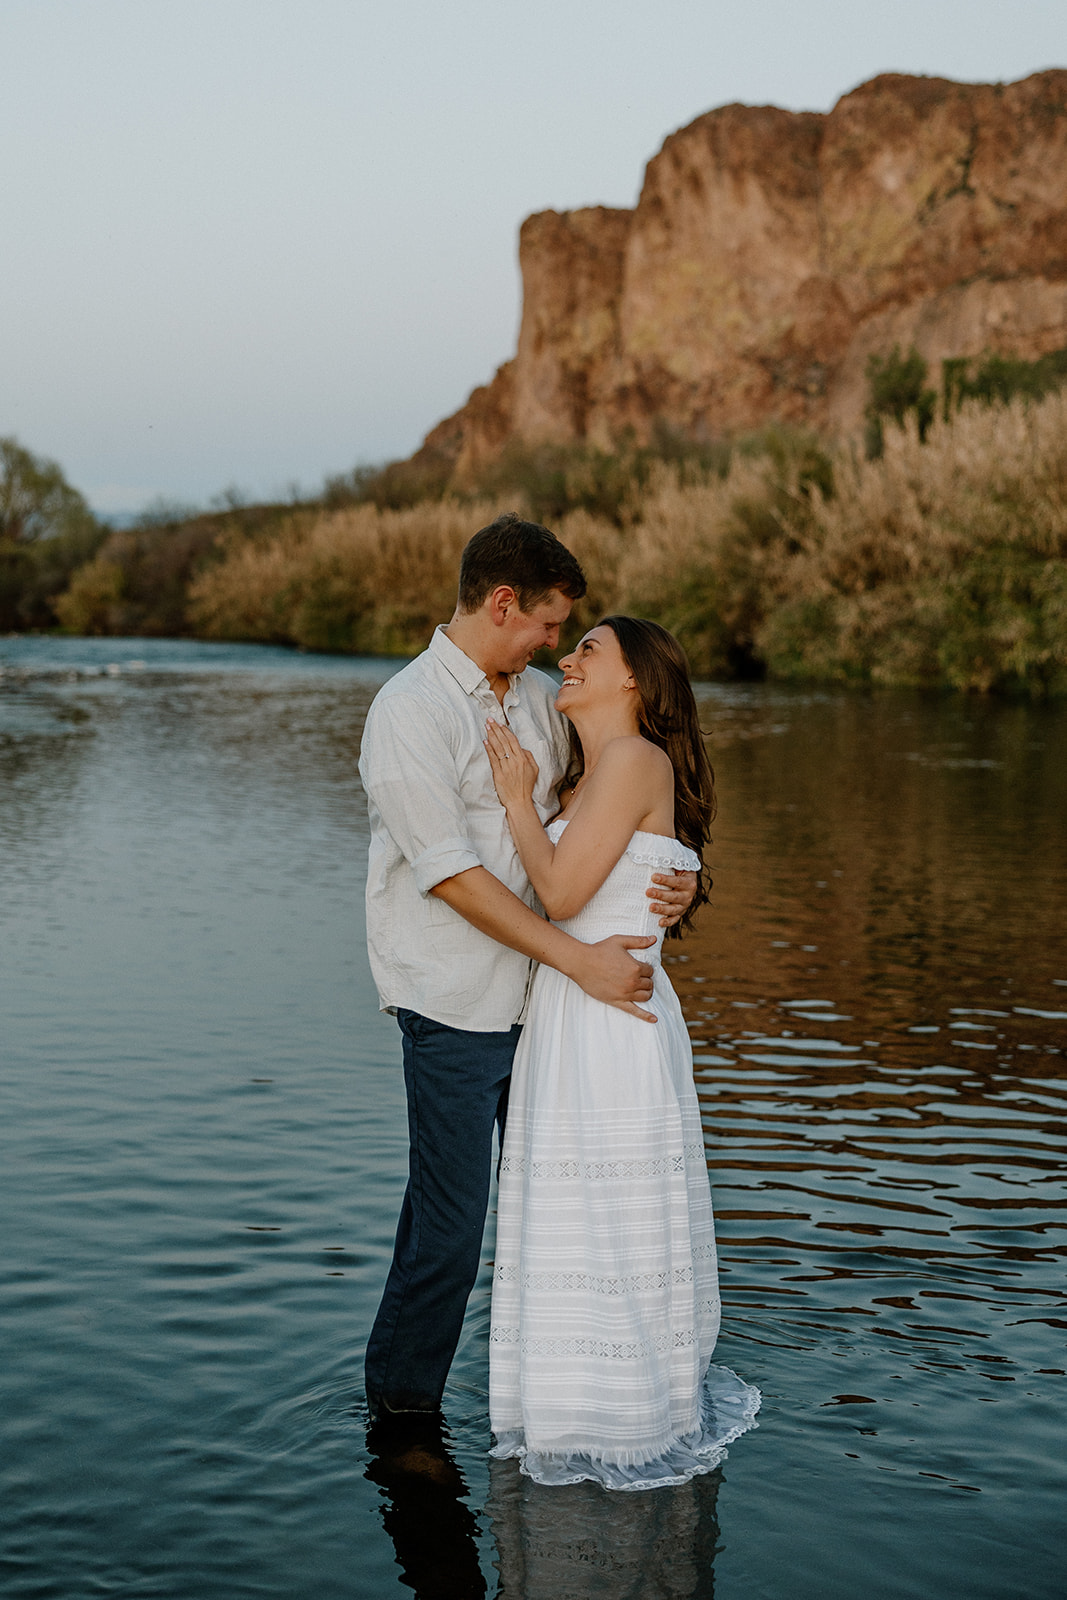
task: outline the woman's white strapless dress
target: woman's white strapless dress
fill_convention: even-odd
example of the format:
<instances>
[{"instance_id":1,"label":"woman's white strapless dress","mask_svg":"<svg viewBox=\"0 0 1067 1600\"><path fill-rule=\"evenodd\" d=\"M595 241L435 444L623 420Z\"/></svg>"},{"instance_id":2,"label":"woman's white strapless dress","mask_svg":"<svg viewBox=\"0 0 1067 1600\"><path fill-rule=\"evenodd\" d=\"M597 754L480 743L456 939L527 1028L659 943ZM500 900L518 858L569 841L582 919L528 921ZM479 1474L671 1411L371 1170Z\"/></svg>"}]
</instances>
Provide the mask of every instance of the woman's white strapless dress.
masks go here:
<instances>
[{"instance_id":1,"label":"woman's white strapless dress","mask_svg":"<svg viewBox=\"0 0 1067 1600\"><path fill-rule=\"evenodd\" d=\"M612 1489L642 1489L683 1482L718 1465L729 1442L754 1425L760 1394L726 1368L710 1366L720 1320L712 1206L689 1038L676 995L661 965L662 934L645 893L653 871L697 868L696 856L674 839L638 832L601 888L578 914L558 925L586 943L617 933L657 935L657 945L635 954L654 965L653 1026L587 996L578 986L547 966L537 970L514 1066L501 1164L490 1342L490 1411L496 1457L517 1456L526 1474L548 1485L592 1480ZM547 830L555 843L568 823L558 818Z\"/></svg>"}]
</instances>

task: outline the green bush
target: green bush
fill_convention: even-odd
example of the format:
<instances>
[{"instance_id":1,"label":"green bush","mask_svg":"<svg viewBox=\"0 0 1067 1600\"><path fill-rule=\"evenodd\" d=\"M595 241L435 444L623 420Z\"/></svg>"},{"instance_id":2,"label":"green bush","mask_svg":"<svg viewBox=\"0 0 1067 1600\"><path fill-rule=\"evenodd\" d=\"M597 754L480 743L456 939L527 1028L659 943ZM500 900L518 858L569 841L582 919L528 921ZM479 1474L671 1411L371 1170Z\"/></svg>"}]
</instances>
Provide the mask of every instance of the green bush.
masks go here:
<instances>
[{"instance_id":1,"label":"green bush","mask_svg":"<svg viewBox=\"0 0 1067 1600\"><path fill-rule=\"evenodd\" d=\"M866 368L870 399L865 412L866 422L865 442L868 459L879 459L884 447L884 420L889 419L901 428L910 416L915 419L921 441L925 439L936 412L937 396L934 390L925 385L929 366L913 346L906 355L901 355L898 345L886 356L870 355Z\"/></svg>"},{"instance_id":2,"label":"green bush","mask_svg":"<svg viewBox=\"0 0 1067 1600\"><path fill-rule=\"evenodd\" d=\"M975 400L987 405L1007 403L1019 396L1034 400L1057 391L1067 383L1067 348L1060 348L1032 361L991 353L982 358L976 366L970 357L948 359L942 362L942 415L946 421L968 400Z\"/></svg>"},{"instance_id":3,"label":"green bush","mask_svg":"<svg viewBox=\"0 0 1067 1600\"><path fill-rule=\"evenodd\" d=\"M678 481L692 486L727 471L732 451L726 443L708 444L693 441L659 423L648 446L638 446L630 439L620 440L611 452L585 443L509 443L498 459L476 475L471 492L485 499L523 503L532 519L552 526L572 512L583 511L623 529L640 515L641 505L657 472L668 465Z\"/></svg>"}]
</instances>

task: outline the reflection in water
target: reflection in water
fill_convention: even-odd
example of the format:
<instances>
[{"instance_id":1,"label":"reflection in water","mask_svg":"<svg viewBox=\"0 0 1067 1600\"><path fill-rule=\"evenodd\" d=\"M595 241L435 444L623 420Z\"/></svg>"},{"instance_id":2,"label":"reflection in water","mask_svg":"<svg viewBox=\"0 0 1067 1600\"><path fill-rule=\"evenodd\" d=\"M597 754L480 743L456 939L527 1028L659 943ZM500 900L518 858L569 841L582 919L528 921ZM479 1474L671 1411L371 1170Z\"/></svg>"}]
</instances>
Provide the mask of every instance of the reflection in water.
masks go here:
<instances>
[{"instance_id":1,"label":"reflection in water","mask_svg":"<svg viewBox=\"0 0 1067 1600\"><path fill-rule=\"evenodd\" d=\"M381 1508L382 1523L394 1546L403 1582L415 1591L417 1600L478 1600L487 1593L477 1547L477 1521L467 1502L470 1493L450 1448L447 1430L430 1420L393 1424L384 1429L379 1425L368 1428L367 1447L371 1456L365 1476L384 1491Z\"/></svg>"},{"instance_id":2,"label":"reflection in water","mask_svg":"<svg viewBox=\"0 0 1067 1600\"><path fill-rule=\"evenodd\" d=\"M521 1474L517 1461L491 1461L486 1512L495 1546L499 1581L494 1600L691 1600L714 1600L713 1564L719 1535L716 1506L722 1472L698 1476L680 1487L635 1493L613 1493L591 1483L547 1488ZM478 1522L469 1504L469 1488L456 1462L447 1430L428 1420L408 1427L368 1428L366 1477L382 1489L381 1519L394 1547L403 1582L419 1600L478 1600L488 1592L478 1553Z\"/></svg>"},{"instance_id":3,"label":"reflection in water","mask_svg":"<svg viewBox=\"0 0 1067 1600\"><path fill-rule=\"evenodd\" d=\"M724 781L715 910L671 967L692 1034L719 1221L730 1337L800 1352L829 1342L852 1362L876 1360L880 1340L894 1342L910 1401L925 1400L937 1375L954 1370L981 1387L1054 1375L1046 1334L1058 1321L1066 1208L1060 1185L1067 1089L1067 962L1060 911L1067 895L1067 747L1063 716L1040 707L967 705L941 699L814 696L777 722L766 705L705 703ZM965 1486L966 1475L935 1451L913 1469Z\"/></svg>"},{"instance_id":4,"label":"reflection in water","mask_svg":"<svg viewBox=\"0 0 1067 1600\"><path fill-rule=\"evenodd\" d=\"M6 881L23 880L55 866L55 846L70 831L78 784L91 740L90 713L67 703L62 696L40 691L32 695L4 695L0 700L0 852L7 858Z\"/></svg>"},{"instance_id":5,"label":"reflection in water","mask_svg":"<svg viewBox=\"0 0 1067 1600\"><path fill-rule=\"evenodd\" d=\"M612 1492L588 1482L562 1488L541 1486L520 1473L517 1461L490 1461L490 1490L487 1508L495 1537L500 1578L499 1600L693 1600L712 1600L714 1593L713 1565L719 1534L716 1508L721 1472L699 1476L678 1487L635 1493Z\"/></svg>"}]
</instances>

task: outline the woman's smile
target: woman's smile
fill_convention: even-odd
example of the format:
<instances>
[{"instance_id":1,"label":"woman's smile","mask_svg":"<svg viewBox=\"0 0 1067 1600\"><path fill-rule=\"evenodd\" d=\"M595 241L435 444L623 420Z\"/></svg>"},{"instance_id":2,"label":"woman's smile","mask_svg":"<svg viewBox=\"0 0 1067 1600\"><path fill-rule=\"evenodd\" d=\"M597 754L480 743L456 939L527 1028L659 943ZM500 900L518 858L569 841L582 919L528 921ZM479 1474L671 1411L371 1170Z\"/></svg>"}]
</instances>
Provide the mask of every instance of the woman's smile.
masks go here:
<instances>
[{"instance_id":1,"label":"woman's smile","mask_svg":"<svg viewBox=\"0 0 1067 1600\"><path fill-rule=\"evenodd\" d=\"M570 696L579 689L583 690L591 708L595 705L609 704L631 687L633 680L613 631L604 625L599 625L585 635L574 650L560 659L559 665L564 674L556 702L558 710L566 711Z\"/></svg>"}]
</instances>

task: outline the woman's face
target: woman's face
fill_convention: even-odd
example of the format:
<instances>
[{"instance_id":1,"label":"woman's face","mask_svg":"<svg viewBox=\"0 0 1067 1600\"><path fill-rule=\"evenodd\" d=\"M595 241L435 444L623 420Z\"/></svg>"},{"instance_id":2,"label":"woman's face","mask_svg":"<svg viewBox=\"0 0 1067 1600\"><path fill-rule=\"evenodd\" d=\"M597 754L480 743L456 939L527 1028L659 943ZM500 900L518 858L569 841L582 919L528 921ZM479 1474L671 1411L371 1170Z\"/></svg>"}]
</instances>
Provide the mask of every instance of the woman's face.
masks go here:
<instances>
[{"instance_id":1,"label":"woman's face","mask_svg":"<svg viewBox=\"0 0 1067 1600\"><path fill-rule=\"evenodd\" d=\"M560 660L559 665L564 673L564 680L555 702L557 709L566 714L612 705L621 698L634 696L635 688L633 676L626 662L614 631L606 625L599 625L585 635L574 651Z\"/></svg>"}]
</instances>

